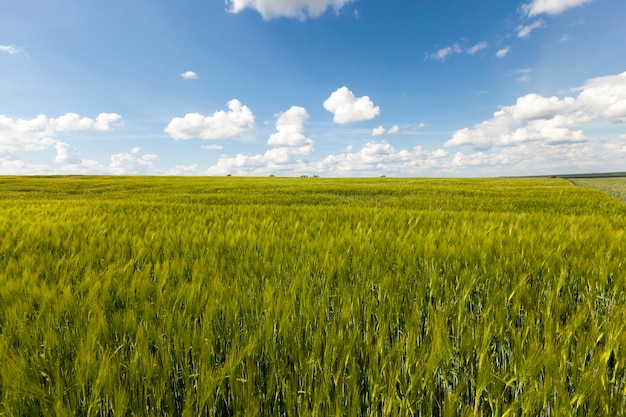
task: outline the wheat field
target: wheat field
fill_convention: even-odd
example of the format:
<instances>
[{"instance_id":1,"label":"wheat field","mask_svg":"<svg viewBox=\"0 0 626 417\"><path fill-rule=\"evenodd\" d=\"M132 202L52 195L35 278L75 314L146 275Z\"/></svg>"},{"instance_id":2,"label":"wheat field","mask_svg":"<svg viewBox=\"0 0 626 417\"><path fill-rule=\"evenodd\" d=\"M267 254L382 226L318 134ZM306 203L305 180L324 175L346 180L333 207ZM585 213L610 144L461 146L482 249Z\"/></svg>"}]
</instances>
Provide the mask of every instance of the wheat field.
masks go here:
<instances>
[{"instance_id":1,"label":"wheat field","mask_svg":"<svg viewBox=\"0 0 626 417\"><path fill-rule=\"evenodd\" d=\"M0 416L470 416L624 416L626 412L626 203L599 191L574 185L562 179L399 179L80 177L0 177L0 372Z\"/></svg>"}]
</instances>

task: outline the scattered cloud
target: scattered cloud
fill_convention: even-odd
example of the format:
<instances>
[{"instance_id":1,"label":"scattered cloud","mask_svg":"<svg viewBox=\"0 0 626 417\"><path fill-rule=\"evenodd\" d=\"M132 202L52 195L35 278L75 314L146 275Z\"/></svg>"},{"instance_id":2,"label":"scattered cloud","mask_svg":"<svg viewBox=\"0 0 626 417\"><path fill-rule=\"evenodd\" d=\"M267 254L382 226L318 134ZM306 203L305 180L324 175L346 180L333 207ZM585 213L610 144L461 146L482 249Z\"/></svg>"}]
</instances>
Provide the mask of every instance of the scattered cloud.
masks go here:
<instances>
[{"instance_id":1,"label":"scattered cloud","mask_svg":"<svg viewBox=\"0 0 626 417\"><path fill-rule=\"evenodd\" d=\"M314 148L314 141L306 136L304 130L304 122L309 119L309 115L304 107L292 106L288 111L277 115L276 130L269 138L267 144L272 147L262 154L239 153L235 157L226 155L220 157L216 165L209 168L205 173L209 175L223 175L227 174L248 175L265 175L275 172L294 172L298 166L306 163L297 156L312 155Z\"/></svg>"},{"instance_id":2,"label":"scattered cloud","mask_svg":"<svg viewBox=\"0 0 626 417\"><path fill-rule=\"evenodd\" d=\"M626 123L626 71L621 74L594 78L589 80L585 85L574 90L580 93L577 101L595 118L603 118L615 123Z\"/></svg>"},{"instance_id":3,"label":"scattered cloud","mask_svg":"<svg viewBox=\"0 0 626 417\"><path fill-rule=\"evenodd\" d=\"M233 99L227 103L228 111L221 110L216 112L211 116L206 116L196 113L192 113L186 114L183 118L179 117L173 118L164 130L167 133L176 140L183 140L197 138L208 140L213 139L223 139L236 137L254 128L255 124L255 117L251 110L237 99Z\"/></svg>"},{"instance_id":4,"label":"scattered cloud","mask_svg":"<svg viewBox=\"0 0 626 417\"><path fill-rule=\"evenodd\" d=\"M137 156L137 152L132 151L128 153L121 153L113 154L110 158L111 162L107 170L108 171L115 175L134 175L143 174L155 171L152 161L158 158L158 156L154 154L145 154L141 156Z\"/></svg>"},{"instance_id":5,"label":"scattered cloud","mask_svg":"<svg viewBox=\"0 0 626 417\"><path fill-rule=\"evenodd\" d=\"M211 145L207 145L201 146L201 149L213 151L216 150L222 150L224 146L215 144L209 144Z\"/></svg>"},{"instance_id":6,"label":"scattered cloud","mask_svg":"<svg viewBox=\"0 0 626 417\"><path fill-rule=\"evenodd\" d=\"M63 142L56 142L55 146L57 153L55 160L55 163L64 164L70 164L73 165L82 163L79 152L68 144Z\"/></svg>"},{"instance_id":7,"label":"scattered cloud","mask_svg":"<svg viewBox=\"0 0 626 417\"><path fill-rule=\"evenodd\" d=\"M333 176L363 176L381 174L406 175L421 175L434 169L442 168L445 164L442 159L448 156L448 151L441 149L431 152L420 146L409 149L397 149L385 140L367 142L357 153L351 150L346 153L335 155L329 155L321 161L315 163L308 167L311 171Z\"/></svg>"},{"instance_id":8,"label":"scattered cloud","mask_svg":"<svg viewBox=\"0 0 626 417\"><path fill-rule=\"evenodd\" d=\"M153 154L147 154L139 155L141 148L137 147L132 148L129 152L117 153L110 156L110 161L109 165L103 165L97 161L83 159L77 149L66 143L62 142L55 143L56 152L55 163L61 165L62 172L90 174L131 175L145 174L149 173L153 174L158 172L151 161L157 159L157 155ZM58 172L56 169L48 168L46 173L54 173Z\"/></svg>"},{"instance_id":9,"label":"scattered cloud","mask_svg":"<svg viewBox=\"0 0 626 417\"><path fill-rule=\"evenodd\" d=\"M515 78L518 82L527 83L531 81L531 74L533 70L530 68L522 68L524 69L519 69L511 71L505 73L505 76L514 76Z\"/></svg>"},{"instance_id":10,"label":"scattered cloud","mask_svg":"<svg viewBox=\"0 0 626 417\"><path fill-rule=\"evenodd\" d=\"M592 1L593 0L533 0L529 3L522 5L522 11L526 16L531 17L543 14L558 15L571 8L581 6Z\"/></svg>"},{"instance_id":11,"label":"scattered cloud","mask_svg":"<svg viewBox=\"0 0 626 417\"><path fill-rule=\"evenodd\" d=\"M400 127L398 125L394 125L386 132L389 134L396 134L400 132Z\"/></svg>"},{"instance_id":12,"label":"scattered cloud","mask_svg":"<svg viewBox=\"0 0 626 417\"><path fill-rule=\"evenodd\" d=\"M613 123L626 123L626 71L622 74L591 79L583 86L573 90L579 93L577 97L545 97L535 94L531 94L518 98L514 105L502 107L489 119L470 128L458 129L444 145L448 147L463 146L470 146L477 150L488 150L494 147L502 147L515 146L531 142L539 142L545 145L557 145L584 142L589 140L580 128L584 125L596 120L603 119Z\"/></svg>"},{"instance_id":13,"label":"scattered cloud","mask_svg":"<svg viewBox=\"0 0 626 417\"><path fill-rule=\"evenodd\" d=\"M0 148L10 151L17 151L21 150L30 151L47 149L56 144L55 136L58 132L69 131L106 131L111 130L115 123L121 119L120 115L113 113L102 113L94 119L80 116L74 113L68 113L57 118L49 118L43 114L31 119L14 119L0 114Z\"/></svg>"},{"instance_id":14,"label":"scattered cloud","mask_svg":"<svg viewBox=\"0 0 626 417\"><path fill-rule=\"evenodd\" d=\"M7 54L13 55L18 53L20 51L13 45L0 45L0 52L9 53Z\"/></svg>"},{"instance_id":15,"label":"scattered cloud","mask_svg":"<svg viewBox=\"0 0 626 417\"><path fill-rule=\"evenodd\" d=\"M380 114L380 108L374 104L368 96L358 98L345 86L334 91L329 98L324 101L323 105L326 110L334 114L334 122L340 124L347 124L360 121L370 120L376 117Z\"/></svg>"},{"instance_id":16,"label":"scattered cloud","mask_svg":"<svg viewBox=\"0 0 626 417\"><path fill-rule=\"evenodd\" d=\"M202 174L201 169L197 164L193 164L189 165L177 165L173 168L172 168L165 172L165 175L170 176L183 176L200 175Z\"/></svg>"},{"instance_id":17,"label":"scattered cloud","mask_svg":"<svg viewBox=\"0 0 626 417\"><path fill-rule=\"evenodd\" d=\"M297 18L303 20L307 18L313 18L321 16L330 8L337 12L346 5L356 0L225 0L227 11L231 13L238 13L247 8L255 10L266 20L281 17Z\"/></svg>"},{"instance_id":18,"label":"scattered cloud","mask_svg":"<svg viewBox=\"0 0 626 417\"><path fill-rule=\"evenodd\" d=\"M462 52L461 47L457 44L456 44L446 47L440 49L434 53L428 55L428 58L435 60L441 61L442 62L446 60L450 55L454 54L458 54Z\"/></svg>"},{"instance_id":19,"label":"scattered cloud","mask_svg":"<svg viewBox=\"0 0 626 417\"><path fill-rule=\"evenodd\" d=\"M505 57L511 49L511 47L509 46L505 46L497 51L495 56L501 59Z\"/></svg>"},{"instance_id":20,"label":"scattered cloud","mask_svg":"<svg viewBox=\"0 0 626 417\"><path fill-rule=\"evenodd\" d=\"M418 124L418 128L421 128L419 129L426 127L426 123L425 122L421 122Z\"/></svg>"},{"instance_id":21,"label":"scattered cloud","mask_svg":"<svg viewBox=\"0 0 626 417\"><path fill-rule=\"evenodd\" d=\"M118 121L121 117L120 115L113 113L103 113L98 115L96 119L92 119L87 117L81 117L75 113L68 113L56 119L51 119L50 124L53 129L57 131L91 130L100 131L107 131L111 130L113 124Z\"/></svg>"},{"instance_id":22,"label":"scattered cloud","mask_svg":"<svg viewBox=\"0 0 626 417\"><path fill-rule=\"evenodd\" d=\"M487 48L488 47L488 43L483 41L479 42L472 46L467 49L466 51L469 55L473 55L482 50Z\"/></svg>"},{"instance_id":23,"label":"scattered cloud","mask_svg":"<svg viewBox=\"0 0 626 417\"><path fill-rule=\"evenodd\" d=\"M383 126L378 126L380 127L377 127L372 130L372 136L380 136L385 134L386 130Z\"/></svg>"},{"instance_id":24,"label":"scattered cloud","mask_svg":"<svg viewBox=\"0 0 626 417\"><path fill-rule=\"evenodd\" d=\"M471 46L466 48L462 47L457 43L440 49L435 52L426 55L426 59L436 60L443 62L447 60L451 56L456 54L460 54L464 52L470 55L474 55L480 51L488 48L488 42L482 41Z\"/></svg>"},{"instance_id":25,"label":"scattered cloud","mask_svg":"<svg viewBox=\"0 0 626 417\"><path fill-rule=\"evenodd\" d=\"M192 71L187 71L185 72L180 74L180 77L184 79L185 80L193 80L198 79L198 74Z\"/></svg>"},{"instance_id":26,"label":"scattered cloud","mask_svg":"<svg viewBox=\"0 0 626 417\"><path fill-rule=\"evenodd\" d=\"M387 130L382 126L377 127L372 130L372 136L380 136L386 134L392 135L400 132L400 127L397 125L393 126Z\"/></svg>"},{"instance_id":27,"label":"scattered cloud","mask_svg":"<svg viewBox=\"0 0 626 417\"><path fill-rule=\"evenodd\" d=\"M527 25L521 25L517 27L518 35L519 38L525 38L529 37L532 31L536 29L545 27L545 22L541 20L539 20Z\"/></svg>"},{"instance_id":28,"label":"scattered cloud","mask_svg":"<svg viewBox=\"0 0 626 417\"><path fill-rule=\"evenodd\" d=\"M283 113L279 114L276 124L276 133L271 135L267 143L269 145L277 147L312 147L313 141L305 135L304 128L304 122L309 119L309 115L305 108L296 106L292 106L290 109Z\"/></svg>"}]
</instances>

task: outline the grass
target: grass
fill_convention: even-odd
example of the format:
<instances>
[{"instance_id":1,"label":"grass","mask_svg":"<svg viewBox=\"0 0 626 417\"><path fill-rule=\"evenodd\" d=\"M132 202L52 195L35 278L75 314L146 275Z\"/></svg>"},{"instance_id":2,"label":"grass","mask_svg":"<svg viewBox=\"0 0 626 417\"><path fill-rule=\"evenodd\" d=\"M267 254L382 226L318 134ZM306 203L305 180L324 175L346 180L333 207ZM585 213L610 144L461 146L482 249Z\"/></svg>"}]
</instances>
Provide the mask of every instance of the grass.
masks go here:
<instances>
[{"instance_id":1,"label":"grass","mask_svg":"<svg viewBox=\"0 0 626 417\"><path fill-rule=\"evenodd\" d=\"M575 186L561 179L368 179L270 178L0 177L0 365L0 415L170 416L281 415L379 415L452 416L625 415L626 406L625 322L626 204L595 190Z\"/></svg>"}]
</instances>

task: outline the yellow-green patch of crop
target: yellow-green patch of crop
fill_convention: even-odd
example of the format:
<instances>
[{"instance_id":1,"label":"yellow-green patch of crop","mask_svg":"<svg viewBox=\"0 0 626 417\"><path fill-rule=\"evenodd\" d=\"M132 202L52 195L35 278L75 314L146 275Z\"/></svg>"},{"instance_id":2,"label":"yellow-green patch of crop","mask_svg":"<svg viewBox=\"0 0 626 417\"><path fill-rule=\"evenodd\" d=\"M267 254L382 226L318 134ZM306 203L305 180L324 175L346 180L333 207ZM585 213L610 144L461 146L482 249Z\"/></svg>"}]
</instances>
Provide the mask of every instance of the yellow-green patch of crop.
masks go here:
<instances>
[{"instance_id":1,"label":"yellow-green patch of crop","mask_svg":"<svg viewBox=\"0 0 626 417\"><path fill-rule=\"evenodd\" d=\"M607 199L598 198L590 199L584 191L571 186L567 180L557 179L405 179L382 178L354 179L308 178L166 177L0 177L0 203L11 201L73 201L106 202L121 201L133 204L151 204L155 203L204 205L209 206L249 205L314 206L346 206L390 207L419 210L511 212L549 212L573 214L603 213L609 210L622 210L618 206L607 204Z\"/></svg>"},{"instance_id":2,"label":"yellow-green patch of crop","mask_svg":"<svg viewBox=\"0 0 626 417\"><path fill-rule=\"evenodd\" d=\"M626 177L614 177L612 178L581 178L571 179L572 183L576 184L576 185L594 188L607 193L615 197L626 200Z\"/></svg>"},{"instance_id":3,"label":"yellow-green patch of crop","mask_svg":"<svg viewBox=\"0 0 626 417\"><path fill-rule=\"evenodd\" d=\"M282 415L417 415L452 416L623 415L625 411L626 275L624 271L626 221L622 203L599 192L575 186L563 180L270 179L204 178L55 178L50 185L44 177L15 182L0 203L0 399L0 415ZM26 188L39 195L21 196Z\"/></svg>"}]
</instances>

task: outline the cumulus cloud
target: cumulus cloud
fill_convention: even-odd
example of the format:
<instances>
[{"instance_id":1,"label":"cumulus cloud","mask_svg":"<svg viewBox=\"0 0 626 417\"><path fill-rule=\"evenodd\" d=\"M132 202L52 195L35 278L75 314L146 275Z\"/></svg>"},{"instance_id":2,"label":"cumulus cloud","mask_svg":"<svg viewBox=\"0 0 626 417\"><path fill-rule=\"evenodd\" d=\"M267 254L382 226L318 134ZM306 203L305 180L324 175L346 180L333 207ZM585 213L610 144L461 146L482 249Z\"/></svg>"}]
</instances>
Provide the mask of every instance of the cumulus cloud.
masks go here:
<instances>
[{"instance_id":1,"label":"cumulus cloud","mask_svg":"<svg viewBox=\"0 0 626 417\"><path fill-rule=\"evenodd\" d=\"M378 127L377 127L372 130L372 136L380 136L385 134L386 130L382 125Z\"/></svg>"},{"instance_id":2,"label":"cumulus cloud","mask_svg":"<svg viewBox=\"0 0 626 417\"><path fill-rule=\"evenodd\" d=\"M400 127L398 125L394 125L386 132L389 134L396 134L400 132Z\"/></svg>"},{"instance_id":3,"label":"cumulus cloud","mask_svg":"<svg viewBox=\"0 0 626 417\"><path fill-rule=\"evenodd\" d=\"M579 92L578 101L595 117L601 117L616 123L626 123L626 72L620 73L622 74L592 78L583 86L574 90Z\"/></svg>"},{"instance_id":4,"label":"cumulus cloud","mask_svg":"<svg viewBox=\"0 0 626 417\"><path fill-rule=\"evenodd\" d=\"M522 12L529 17L531 17L542 14L558 15L571 8L581 6L592 1L593 0L534 0L529 3L522 5Z\"/></svg>"},{"instance_id":5,"label":"cumulus cloud","mask_svg":"<svg viewBox=\"0 0 626 417\"><path fill-rule=\"evenodd\" d=\"M538 20L528 25L521 25L517 27L518 33L518 37L521 38L525 38L529 37L532 31L536 29L541 28L545 26L545 22L542 21L542 20Z\"/></svg>"},{"instance_id":6,"label":"cumulus cloud","mask_svg":"<svg viewBox=\"0 0 626 417\"><path fill-rule=\"evenodd\" d=\"M110 161L109 165L103 165L97 161L83 159L77 149L64 142L57 142L55 146L57 153L54 162L61 165L62 172L89 174L138 175L136 174L158 173L152 162L158 156L154 154L146 154L140 155L141 147L134 147L129 152L117 153L110 156Z\"/></svg>"},{"instance_id":7,"label":"cumulus cloud","mask_svg":"<svg viewBox=\"0 0 626 417\"><path fill-rule=\"evenodd\" d=\"M285 17L298 18L303 20L309 17L315 18L323 14L327 9L331 8L338 12L341 8L356 0L226 0L227 11L231 13L238 13L247 8L256 10L265 20L280 17Z\"/></svg>"},{"instance_id":8,"label":"cumulus cloud","mask_svg":"<svg viewBox=\"0 0 626 417\"><path fill-rule=\"evenodd\" d=\"M55 146L57 153L55 160L55 163L61 164L65 164L76 165L82 163L78 150L66 143L62 142L56 142Z\"/></svg>"},{"instance_id":9,"label":"cumulus cloud","mask_svg":"<svg viewBox=\"0 0 626 417\"><path fill-rule=\"evenodd\" d=\"M329 98L324 101L323 105L326 110L334 114L334 122L340 124L347 124L360 121L370 120L376 117L380 114L380 108L374 104L368 96L358 98L345 86L334 91Z\"/></svg>"},{"instance_id":10,"label":"cumulus cloud","mask_svg":"<svg viewBox=\"0 0 626 417\"><path fill-rule=\"evenodd\" d=\"M235 156L222 155L216 165L209 168L205 173L211 175L224 175L230 173L240 175L264 175L275 172L292 172L305 163L297 156L312 155L314 148L314 141L307 137L304 130L304 123L309 119L309 115L304 107L293 106L286 111L277 115L276 130L268 139L267 144L272 147L262 154L256 154L240 153Z\"/></svg>"},{"instance_id":11,"label":"cumulus cloud","mask_svg":"<svg viewBox=\"0 0 626 417\"><path fill-rule=\"evenodd\" d=\"M118 153L111 155L110 160L111 162L107 170L111 173L117 175L133 175L142 174L155 171L152 161L159 157L154 154L146 154L139 156L137 152L130 151L132 152L124 153Z\"/></svg>"},{"instance_id":12,"label":"cumulus cloud","mask_svg":"<svg viewBox=\"0 0 626 417\"><path fill-rule=\"evenodd\" d=\"M445 170L446 162L442 160L448 156L448 151L441 149L431 152L420 146L409 149L397 149L385 140L367 142L361 149L355 152L351 150L346 153L337 155L329 155L322 160L313 164L309 169L326 175L339 176L356 176L388 174L395 175L421 175L439 169Z\"/></svg>"},{"instance_id":13,"label":"cumulus cloud","mask_svg":"<svg viewBox=\"0 0 626 417\"><path fill-rule=\"evenodd\" d=\"M311 146L313 142L310 138L306 137L304 130L304 122L309 119L309 115L305 108L293 106L289 110L278 115L278 119L276 123L276 128L277 132L271 135L267 143L268 145L278 147L302 147Z\"/></svg>"},{"instance_id":14,"label":"cumulus cloud","mask_svg":"<svg viewBox=\"0 0 626 417\"><path fill-rule=\"evenodd\" d=\"M255 117L251 110L237 99L233 99L227 103L228 111L221 110L216 112L211 116L206 116L196 113L191 113L187 114L183 117L176 117L172 119L164 131L172 136L175 140L183 140L197 138L208 140L211 139L223 139L236 137L254 128L255 124Z\"/></svg>"},{"instance_id":15,"label":"cumulus cloud","mask_svg":"<svg viewBox=\"0 0 626 417\"><path fill-rule=\"evenodd\" d=\"M372 130L372 136L380 136L385 134L389 134L391 135L396 134L400 132L400 127L397 125L393 126L387 130L382 126L377 127Z\"/></svg>"},{"instance_id":16,"label":"cumulus cloud","mask_svg":"<svg viewBox=\"0 0 626 417\"><path fill-rule=\"evenodd\" d=\"M81 117L75 113L68 113L56 119L51 119L52 128L58 131L89 130L102 131L107 131L111 130L113 123L117 122L121 117L120 115L113 113L103 113L98 115L96 119L92 119L87 117Z\"/></svg>"},{"instance_id":17,"label":"cumulus cloud","mask_svg":"<svg viewBox=\"0 0 626 417\"><path fill-rule=\"evenodd\" d=\"M473 55L482 50L487 48L488 47L488 43L483 41L481 42L479 42L472 46L468 48L466 52L471 55Z\"/></svg>"},{"instance_id":18,"label":"cumulus cloud","mask_svg":"<svg viewBox=\"0 0 626 417\"><path fill-rule=\"evenodd\" d=\"M191 71L187 71L183 73L179 76L185 80L193 80L198 79L198 75L195 72Z\"/></svg>"},{"instance_id":19,"label":"cumulus cloud","mask_svg":"<svg viewBox=\"0 0 626 417\"><path fill-rule=\"evenodd\" d=\"M514 105L502 107L489 119L472 127L457 130L445 144L446 147L461 146L470 146L478 150L487 150L493 147L507 147L532 142L540 142L547 145L572 144L589 140L581 129L582 126L595 120L603 119L615 123L626 123L626 72L618 75L600 77L589 80L585 85L573 90L579 93L577 97L545 97L535 94L531 94L518 98Z\"/></svg>"},{"instance_id":20,"label":"cumulus cloud","mask_svg":"<svg viewBox=\"0 0 626 417\"><path fill-rule=\"evenodd\" d=\"M501 59L505 57L507 55L511 48L510 46L505 46L497 51L495 56Z\"/></svg>"},{"instance_id":21,"label":"cumulus cloud","mask_svg":"<svg viewBox=\"0 0 626 417\"><path fill-rule=\"evenodd\" d=\"M54 138L58 132L69 131L106 131L111 130L115 123L121 119L120 115L113 113L102 113L94 119L80 116L74 113L68 113L57 118L50 118L44 115L40 115L32 119L14 119L0 114L0 147L11 151L20 150L33 151L46 149L52 146L57 142Z\"/></svg>"},{"instance_id":22,"label":"cumulus cloud","mask_svg":"<svg viewBox=\"0 0 626 417\"><path fill-rule=\"evenodd\" d=\"M20 51L13 45L0 45L0 52L9 53L7 54L13 55L18 53Z\"/></svg>"}]
</instances>

